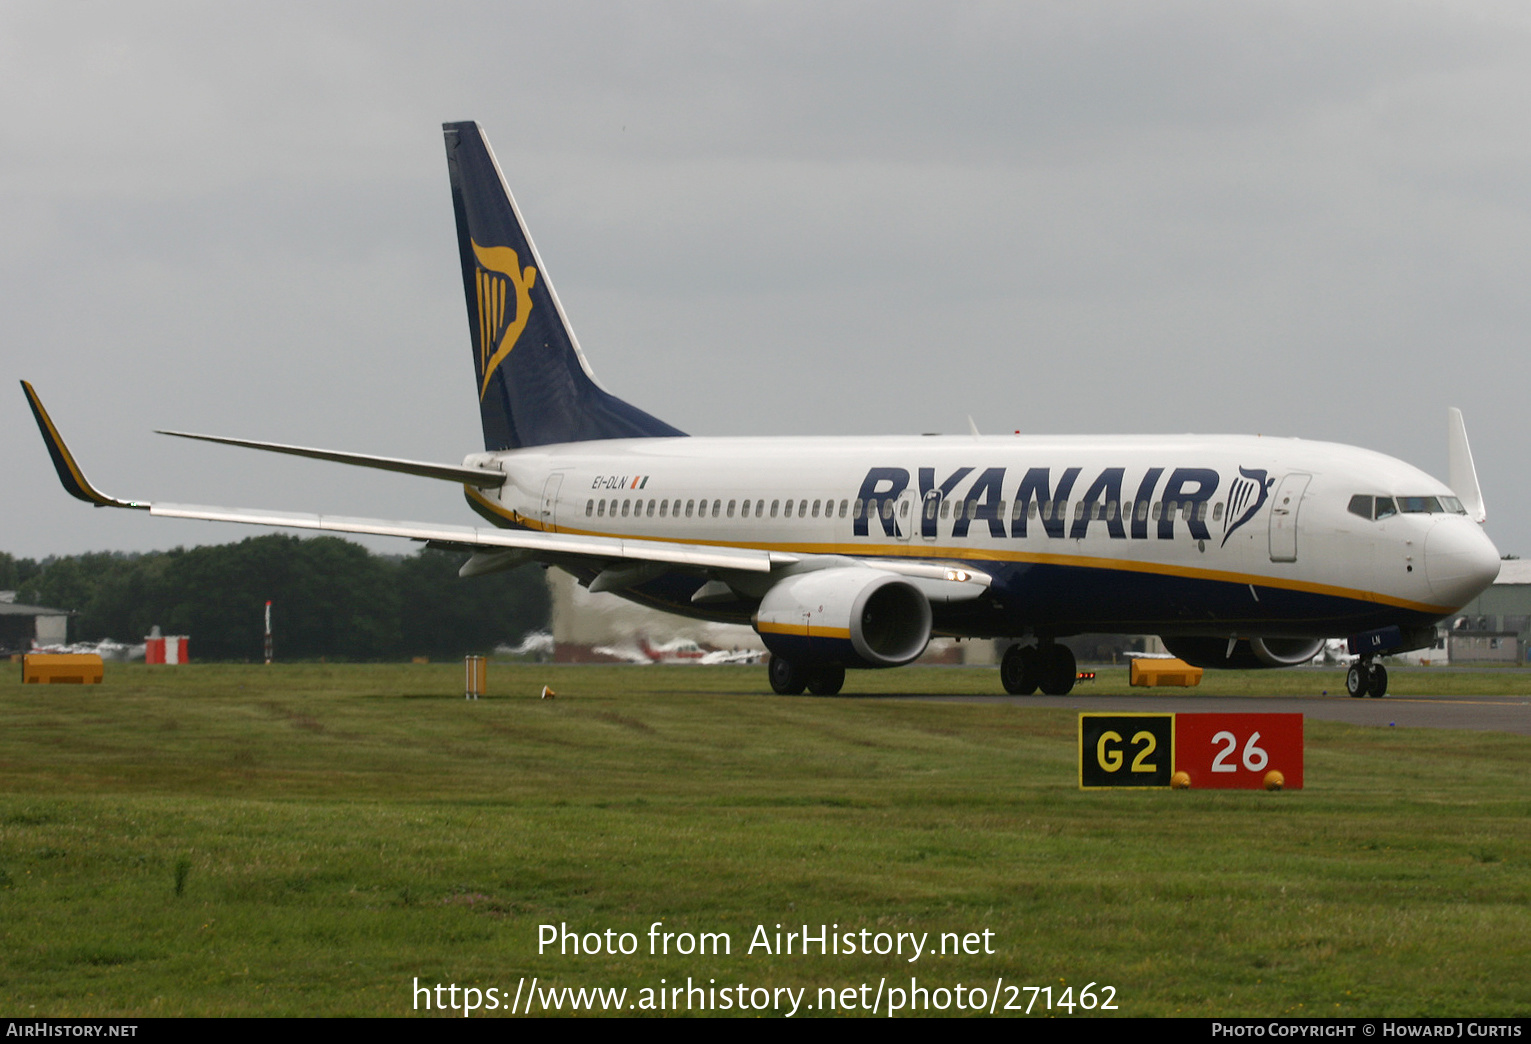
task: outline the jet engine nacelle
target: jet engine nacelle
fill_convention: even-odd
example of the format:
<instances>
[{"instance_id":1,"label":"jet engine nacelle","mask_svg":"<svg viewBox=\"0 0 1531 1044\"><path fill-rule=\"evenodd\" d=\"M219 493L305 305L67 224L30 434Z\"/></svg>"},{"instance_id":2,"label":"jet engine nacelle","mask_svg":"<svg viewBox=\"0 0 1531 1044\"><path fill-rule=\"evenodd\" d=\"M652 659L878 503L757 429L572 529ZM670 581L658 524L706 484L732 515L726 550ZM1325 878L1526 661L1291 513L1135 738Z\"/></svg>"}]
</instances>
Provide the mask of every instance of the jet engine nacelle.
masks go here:
<instances>
[{"instance_id":1,"label":"jet engine nacelle","mask_svg":"<svg viewBox=\"0 0 1531 1044\"><path fill-rule=\"evenodd\" d=\"M1208 669L1253 669L1296 666L1309 662L1323 650L1324 639L1276 637L1239 639L1233 644L1231 653L1227 637L1171 636L1161 638L1166 649L1191 665Z\"/></svg>"},{"instance_id":2,"label":"jet engine nacelle","mask_svg":"<svg viewBox=\"0 0 1531 1044\"><path fill-rule=\"evenodd\" d=\"M923 653L931 637L932 615L928 599L911 581L887 571L862 567L845 567L814 571L787 577L773 586L762 599L753 622L767 648L775 655L794 662L877 668L906 665Z\"/></svg>"}]
</instances>

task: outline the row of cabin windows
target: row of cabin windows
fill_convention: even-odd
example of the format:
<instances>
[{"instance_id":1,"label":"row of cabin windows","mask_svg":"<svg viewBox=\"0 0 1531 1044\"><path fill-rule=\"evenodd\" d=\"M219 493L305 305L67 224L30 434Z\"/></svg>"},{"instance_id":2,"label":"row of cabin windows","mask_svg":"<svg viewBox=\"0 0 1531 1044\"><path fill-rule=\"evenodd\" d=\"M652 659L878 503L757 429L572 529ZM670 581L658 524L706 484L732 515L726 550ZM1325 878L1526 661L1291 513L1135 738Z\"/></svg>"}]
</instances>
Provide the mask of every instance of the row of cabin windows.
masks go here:
<instances>
[{"instance_id":1,"label":"row of cabin windows","mask_svg":"<svg viewBox=\"0 0 1531 1044\"><path fill-rule=\"evenodd\" d=\"M1184 520L1206 521L1208 514L1208 501L1189 501L1125 502L1120 505L1115 501L1086 503L1082 501L1073 502L1073 520L1083 519L1088 505L1091 520L1115 521L1119 519L1130 520L1136 513L1136 521L1159 520L1167 515L1172 518L1178 512ZM1009 516L1011 520L1018 520L1024 510L1028 518L1060 521L1069 518L1069 501L1012 501ZM980 517L980 503L976 500L954 502L931 497L925 502L924 516L928 521L937 518L938 504L940 519L954 517L975 520ZM1005 518L1006 502L1002 500L995 505L994 517ZM1211 516L1214 521L1222 520L1223 505L1219 503L1212 507Z\"/></svg>"},{"instance_id":2,"label":"row of cabin windows","mask_svg":"<svg viewBox=\"0 0 1531 1044\"><path fill-rule=\"evenodd\" d=\"M625 499L587 499L585 517L632 517L767 518L766 500L732 500L715 500ZM768 517L827 518L860 519L864 516L891 519L895 511L893 499L882 498L880 508L859 498L852 500L812 500L771 500ZM1117 501L1089 504L1092 520L1114 521L1135 518L1140 522L1179 515L1186 521L1206 522L1208 515L1208 501L1125 502L1119 506ZM1028 518L1059 521L1068 519L1069 501L1020 501L1012 502L1010 518L1018 521L1024 510ZM979 500L954 501L933 497L925 501L924 518L956 518L979 519ZM1083 519L1087 505L1082 501L1073 502L1073 519ZM1221 521L1224 506L1220 502L1211 508L1212 521ZM1005 518L1006 501L996 503L994 517Z\"/></svg>"},{"instance_id":3,"label":"row of cabin windows","mask_svg":"<svg viewBox=\"0 0 1531 1044\"><path fill-rule=\"evenodd\" d=\"M626 499L587 499L585 517L660 517L712 518L725 517L766 517L766 500L728 500L725 509L723 500L682 500ZM808 500L787 499L784 508L781 500L771 500L768 517L795 517L835 518L836 504L834 500L813 500L811 506ZM850 510L851 501L843 499L838 502L838 517L845 518ZM861 518L863 501L857 499L854 517Z\"/></svg>"}]
</instances>

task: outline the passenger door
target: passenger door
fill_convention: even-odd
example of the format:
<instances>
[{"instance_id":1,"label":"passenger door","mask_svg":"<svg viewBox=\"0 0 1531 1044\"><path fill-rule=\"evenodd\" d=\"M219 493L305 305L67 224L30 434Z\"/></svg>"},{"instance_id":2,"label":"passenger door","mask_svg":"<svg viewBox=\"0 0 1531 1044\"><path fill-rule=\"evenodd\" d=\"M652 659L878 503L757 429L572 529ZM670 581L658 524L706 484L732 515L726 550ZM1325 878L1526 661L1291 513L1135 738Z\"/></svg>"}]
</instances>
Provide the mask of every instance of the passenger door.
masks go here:
<instances>
[{"instance_id":1,"label":"passenger door","mask_svg":"<svg viewBox=\"0 0 1531 1044\"><path fill-rule=\"evenodd\" d=\"M1301 501L1312 476L1308 474L1294 473L1282 477L1272 501L1269 525L1269 559L1274 562L1295 562L1297 558L1298 517Z\"/></svg>"}]
</instances>

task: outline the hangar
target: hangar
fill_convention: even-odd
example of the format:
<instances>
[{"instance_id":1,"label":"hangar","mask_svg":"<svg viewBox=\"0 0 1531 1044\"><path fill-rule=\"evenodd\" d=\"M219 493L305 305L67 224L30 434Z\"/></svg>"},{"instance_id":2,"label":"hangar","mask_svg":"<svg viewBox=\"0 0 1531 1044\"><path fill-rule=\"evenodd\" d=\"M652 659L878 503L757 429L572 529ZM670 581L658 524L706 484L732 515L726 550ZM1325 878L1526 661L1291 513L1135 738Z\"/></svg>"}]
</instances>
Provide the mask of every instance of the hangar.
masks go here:
<instances>
[{"instance_id":1,"label":"hangar","mask_svg":"<svg viewBox=\"0 0 1531 1044\"><path fill-rule=\"evenodd\" d=\"M1450 621L1447 637L1448 661L1453 664L1494 663L1525 665L1527 645L1531 640L1531 560L1507 559L1501 562L1500 572L1492 585L1460 610Z\"/></svg>"},{"instance_id":2,"label":"hangar","mask_svg":"<svg viewBox=\"0 0 1531 1044\"><path fill-rule=\"evenodd\" d=\"M0 653L10 654L27 651L33 646L62 645L67 643L67 623L72 611L17 603L15 591L0 591Z\"/></svg>"}]
</instances>

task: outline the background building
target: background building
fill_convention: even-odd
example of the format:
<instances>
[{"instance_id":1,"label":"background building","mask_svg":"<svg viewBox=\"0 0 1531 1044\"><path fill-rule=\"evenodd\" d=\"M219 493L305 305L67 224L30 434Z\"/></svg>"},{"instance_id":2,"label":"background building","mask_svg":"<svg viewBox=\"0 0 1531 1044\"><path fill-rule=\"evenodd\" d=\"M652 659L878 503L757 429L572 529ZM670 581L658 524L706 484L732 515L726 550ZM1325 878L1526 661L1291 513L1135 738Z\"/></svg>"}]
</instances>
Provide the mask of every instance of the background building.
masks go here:
<instances>
[{"instance_id":1,"label":"background building","mask_svg":"<svg viewBox=\"0 0 1531 1044\"><path fill-rule=\"evenodd\" d=\"M8 654L27 651L34 643L40 646L67 644L67 625L70 612L66 610L17 603L15 591L0 591L0 653Z\"/></svg>"},{"instance_id":2,"label":"background building","mask_svg":"<svg viewBox=\"0 0 1531 1044\"><path fill-rule=\"evenodd\" d=\"M1526 649L1531 637L1531 560L1509 559L1502 562L1500 572L1493 585L1461 610L1450 622L1446 637L1448 659L1452 664L1473 663L1504 663L1522 665L1526 662Z\"/></svg>"}]
</instances>

